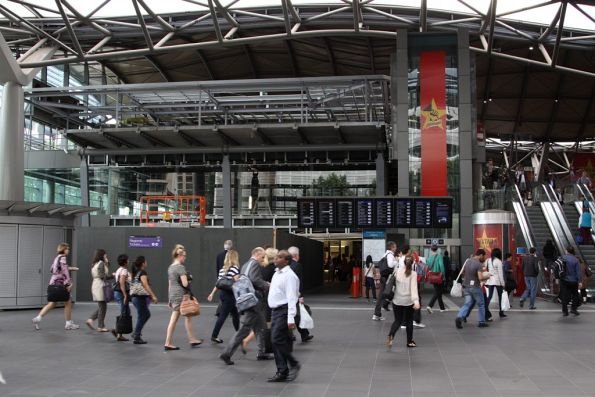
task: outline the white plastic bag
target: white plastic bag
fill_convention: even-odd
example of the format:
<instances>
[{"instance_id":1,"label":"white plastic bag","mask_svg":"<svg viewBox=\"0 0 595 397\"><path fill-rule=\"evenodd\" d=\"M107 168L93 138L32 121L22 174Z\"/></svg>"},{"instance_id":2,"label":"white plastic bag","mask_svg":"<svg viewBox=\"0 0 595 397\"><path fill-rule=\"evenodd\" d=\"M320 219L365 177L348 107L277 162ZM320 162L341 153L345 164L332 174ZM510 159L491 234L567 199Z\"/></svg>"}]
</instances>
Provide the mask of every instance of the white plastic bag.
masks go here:
<instances>
[{"instance_id":1,"label":"white plastic bag","mask_svg":"<svg viewBox=\"0 0 595 397\"><path fill-rule=\"evenodd\" d=\"M314 327L314 322L312 318L306 309L304 305L305 304L300 303L299 305L300 315L300 320L299 327L302 329L313 329Z\"/></svg>"},{"instance_id":2,"label":"white plastic bag","mask_svg":"<svg viewBox=\"0 0 595 397\"><path fill-rule=\"evenodd\" d=\"M505 291L503 291L502 296L502 311L509 311L511 307L510 305L509 296L507 292Z\"/></svg>"}]
</instances>

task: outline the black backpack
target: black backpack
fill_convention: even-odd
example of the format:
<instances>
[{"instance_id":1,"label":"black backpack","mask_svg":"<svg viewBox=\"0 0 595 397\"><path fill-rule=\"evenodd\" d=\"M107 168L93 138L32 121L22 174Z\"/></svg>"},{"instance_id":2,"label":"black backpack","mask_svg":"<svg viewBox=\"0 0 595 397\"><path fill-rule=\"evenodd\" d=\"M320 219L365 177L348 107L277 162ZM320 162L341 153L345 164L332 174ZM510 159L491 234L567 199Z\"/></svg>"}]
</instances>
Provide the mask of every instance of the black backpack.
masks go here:
<instances>
[{"instance_id":1,"label":"black backpack","mask_svg":"<svg viewBox=\"0 0 595 397\"><path fill-rule=\"evenodd\" d=\"M390 275L393 271L388 265L387 255L386 255L380 259L376 265L380 272L381 277L389 277Z\"/></svg>"},{"instance_id":2,"label":"black backpack","mask_svg":"<svg viewBox=\"0 0 595 397\"><path fill-rule=\"evenodd\" d=\"M556 279L562 279L566 276L567 272L567 263L565 259L561 257L559 257L552 265L553 274Z\"/></svg>"}]
</instances>

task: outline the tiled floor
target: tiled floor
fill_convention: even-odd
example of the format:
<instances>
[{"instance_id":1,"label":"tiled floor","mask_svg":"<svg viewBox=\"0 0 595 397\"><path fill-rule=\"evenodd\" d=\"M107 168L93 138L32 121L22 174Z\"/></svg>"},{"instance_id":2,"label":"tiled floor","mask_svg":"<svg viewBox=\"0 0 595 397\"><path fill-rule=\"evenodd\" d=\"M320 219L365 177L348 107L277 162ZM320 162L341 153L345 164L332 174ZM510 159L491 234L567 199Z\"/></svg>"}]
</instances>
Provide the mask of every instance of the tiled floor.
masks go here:
<instances>
[{"instance_id":1,"label":"tiled floor","mask_svg":"<svg viewBox=\"0 0 595 397\"><path fill-rule=\"evenodd\" d=\"M205 396L209 397L256 396L354 397L371 396L556 396L595 395L595 305L584 308L581 317L562 318L555 304L540 302L538 312L512 311L504 321L496 319L487 330L476 328L475 320L460 331L454 328L454 312L423 314L427 329L415 330L414 336L419 348L407 350L400 330L394 351L388 352L384 344L392 315L382 322L371 322L371 304L338 296L322 295L309 298L316 324L312 343L295 345L295 354L304 366L299 378L294 383L270 384L265 380L275 372L274 362L256 362L254 345L245 358L238 353L235 366L227 367L216 358L223 348L209 343L193 351L185 344L184 331L180 322L175 339L182 351L164 353L161 348L169 315L166 306L155 306L144 336L151 343L143 346L114 342L112 335L94 335L87 329L64 332L60 311L51 312L42 323L42 330L34 331L30 321L34 311L16 311L0 312L0 370L8 383L0 386L0 396ZM198 337L207 337L215 320L213 307L206 307L195 323ZM77 303L74 317L81 325L93 308L93 304ZM231 324L226 324L221 337L227 340L232 332ZM112 322L117 309L110 305L108 316Z\"/></svg>"}]
</instances>

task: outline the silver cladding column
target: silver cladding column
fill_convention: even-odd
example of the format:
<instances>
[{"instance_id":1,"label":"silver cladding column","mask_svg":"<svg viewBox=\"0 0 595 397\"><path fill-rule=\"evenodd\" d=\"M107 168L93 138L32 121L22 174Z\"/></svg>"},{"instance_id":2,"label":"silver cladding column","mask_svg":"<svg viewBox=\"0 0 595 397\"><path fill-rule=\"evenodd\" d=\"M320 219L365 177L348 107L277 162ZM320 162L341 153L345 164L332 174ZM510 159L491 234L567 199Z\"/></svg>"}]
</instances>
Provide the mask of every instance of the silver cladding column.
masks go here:
<instances>
[{"instance_id":1,"label":"silver cladding column","mask_svg":"<svg viewBox=\"0 0 595 397\"><path fill-rule=\"evenodd\" d=\"M2 101L2 105L0 111L0 200L24 201L24 98L23 89L20 84L13 82L5 82L4 87Z\"/></svg>"},{"instance_id":2,"label":"silver cladding column","mask_svg":"<svg viewBox=\"0 0 595 397\"><path fill-rule=\"evenodd\" d=\"M222 176L223 208L223 222L224 228L232 228L232 200L231 177L231 170L229 158L229 155L225 154L223 157L222 166Z\"/></svg>"}]
</instances>

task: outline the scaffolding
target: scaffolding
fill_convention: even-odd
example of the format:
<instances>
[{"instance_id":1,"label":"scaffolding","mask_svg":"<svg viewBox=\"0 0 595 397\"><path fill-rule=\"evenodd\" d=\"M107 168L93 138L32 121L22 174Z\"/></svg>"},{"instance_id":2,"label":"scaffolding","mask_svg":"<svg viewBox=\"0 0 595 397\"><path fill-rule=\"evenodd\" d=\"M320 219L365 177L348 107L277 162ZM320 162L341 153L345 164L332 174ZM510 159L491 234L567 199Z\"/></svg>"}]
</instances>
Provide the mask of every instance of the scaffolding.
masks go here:
<instances>
[{"instance_id":1,"label":"scaffolding","mask_svg":"<svg viewBox=\"0 0 595 397\"><path fill-rule=\"evenodd\" d=\"M198 223L201 225L206 225L206 198L203 196L192 195L174 196L161 195L159 196L145 196L140 199L141 206L140 219L140 226L152 224L156 218L165 223L183 223L187 224Z\"/></svg>"}]
</instances>

